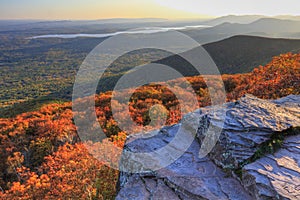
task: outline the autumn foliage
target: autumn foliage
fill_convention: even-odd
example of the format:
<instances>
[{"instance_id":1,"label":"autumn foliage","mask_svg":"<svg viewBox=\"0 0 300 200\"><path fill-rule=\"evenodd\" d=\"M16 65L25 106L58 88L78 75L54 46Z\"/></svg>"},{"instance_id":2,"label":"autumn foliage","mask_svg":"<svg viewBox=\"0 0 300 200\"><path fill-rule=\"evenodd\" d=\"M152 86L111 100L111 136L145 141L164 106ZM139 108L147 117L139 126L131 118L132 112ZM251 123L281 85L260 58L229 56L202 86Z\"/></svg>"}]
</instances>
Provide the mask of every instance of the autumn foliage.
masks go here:
<instances>
[{"instance_id":1,"label":"autumn foliage","mask_svg":"<svg viewBox=\"0 0 300 200\"><path fill-rule=\"evenodd\" d=\"M166 126L181 121L182 111L187 112L192 111L189 104L183 104L171 90L161 84L146 85L134 90L130 89L117 92L121 93L133 93L128 103L121 100L112 100L112 92L103 93L95 96L96 113L98 121L108 138L101 142L81 141L77 134L77 128L74 124L71 103L57 104L50 104L43 107L39 111L25 113L11 119L0 119L0 155L1 159L0 166L0 199L113 199L115 194L118 175L118 171L107 166L105 162L90 154L91 151L96 152L99 157L110 155L113 163L117 163L120 153L109 147L111 145L122 148L127 134L132 134L138 129L126 127L130 132L125 133L119 126L115 118L134 121L137 127L144 127L151 123L151 113L158 119L163 119ZM239 98L244 94L249 93L261 98L277 98L293 94L300 94L300 54L293 54L289 53L274 58L272 62L263 67L256 68L253 72L247 74L227 75L222 76L227 94L227 100L231 101ZM197 96L198 106L203 107L211 104L207 85L201 76L186 78L192 86L192 91L185 88L186 81L182 79L174 80L167 82L175 88L184 88L177 91L183 96L190 92L194 92ZM165 107L166 113L155 109L149 112L150 107L160 104ZM126 103L129 107L130 119L125 114ZM157 128L162 125L158 120L153 128ZM112 105L118 113L112 114ZM215 87L221 87L218 82ZM82 99L82 104L86 100Z\"/></svg>"}]
</instances>

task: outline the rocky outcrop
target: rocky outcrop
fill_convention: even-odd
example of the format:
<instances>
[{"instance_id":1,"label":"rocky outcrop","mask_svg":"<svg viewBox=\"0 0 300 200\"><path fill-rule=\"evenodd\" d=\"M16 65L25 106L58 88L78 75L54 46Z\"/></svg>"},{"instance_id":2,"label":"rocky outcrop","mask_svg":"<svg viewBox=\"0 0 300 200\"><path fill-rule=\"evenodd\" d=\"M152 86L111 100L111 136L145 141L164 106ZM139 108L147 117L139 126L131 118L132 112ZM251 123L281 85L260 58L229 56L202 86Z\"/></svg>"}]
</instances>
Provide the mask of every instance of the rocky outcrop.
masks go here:
<instances>
[{"instance_id":1,"label":"rocky outcrop","mask_svg":"<svg viewBox=\"0 0 300 200\"><path fill-rule=\"evenodd\" d=\"M292 127L300 126L300 96L291 95L276 101L270 101L259 99L250 95L246 95L246 96L235 102L227 104L225 109L227 109L225 122L222 128L218 125L219 119L213 116L216 116L215 112L220 112L218 109L211 114L209 114L209 122L214 126L218 126L223 129L222 133L217 144L214 149L210 152L209 157L219 166L223 168L234 169L239 168L240 164L251 158L260 148L276 134L285 131ZM205 137L205 132L201 131L197 133L200 139Z\"/></svg>"},{"instance_id":2,"label":"rocky outcrop","mask_svg":"<svg viewBox=\"0 0 300 200\"><path fill-rule=\"evenodd\" d=\"M281 149L273 155L267 155L250 164L246 165L243 169L243 183L246 189L257 199L268 199L272 198L277 199L300 199L300 135L288 137L285 141Z\"/></svg>"},{"instance_id":3,"label":"rocky outcrop","mask_svg":"<svg viewBox=\"0 0 300 200\"><path fill-rule=\"evenodd\" d=\"M121 186L121 190L118 195L117 199L189 199L238 199L238 197L244 197L244 199L251 199L250 197L238 181L230 177L207 158L198 158L200 146L198 141L195 140L190 147L177 161L166 167L157 171L143 174L134 174L122 173L120 178ZM167 144L174 136L181 125L177 125L167 128L168 134L164 131L159 133L152 138L135 140L133 143L137 143L138 148L141 146L148 151L155 150L152 148L160 148ZM153 138L160 139L153 146L151 142L156 140ZM129 148L134 148L135 145L131 143Z\"/></svg>"},{"instance_id":4,"label":"rocky outcrop","mask_svg":"<svg viewBox=\"0 0 300 200\"><path fill-rule=\"evenodd\" d=\"M201 109L187 115L181 123L145 134L139 134L129 137L124 148L124 156L121 163L121 169L132 165L136 169L144 169L139 173L121 172L119 180L119 191L117 199L245 199L299 199L300 191L300 149L300 136L287 136L291 134L298 134L299 129L292 129L300 126L300 96L292 95L278 100L270 101L262 100L248 94L238 101L226 104L222 107L209 107ZM188 138L194 137L192 143L176 161L164 167L154 170L143 168L143 164L136 157L125 153L154 152L168 145L170 151L184 150L186 141L173 143L177 134L182 134ZM218 138L214 147L207 156L201 157L200 149L206 148L205 138L208 137L208 127L212 127L212 130L221 130L221 134ZM275 141L283 145L274 155L267 152L261 152L265 145L273 145L272 141L281 134L287 138L283 141ZM168 155L161 155L158 160L150 160L148 162L163 165L163 160L168 158ZM224 124L219 118L225 113ZM242 174L234 175L238 171L242 171ZM198 130L193 134L192 128Z\"/></svg>"}]
</instances>

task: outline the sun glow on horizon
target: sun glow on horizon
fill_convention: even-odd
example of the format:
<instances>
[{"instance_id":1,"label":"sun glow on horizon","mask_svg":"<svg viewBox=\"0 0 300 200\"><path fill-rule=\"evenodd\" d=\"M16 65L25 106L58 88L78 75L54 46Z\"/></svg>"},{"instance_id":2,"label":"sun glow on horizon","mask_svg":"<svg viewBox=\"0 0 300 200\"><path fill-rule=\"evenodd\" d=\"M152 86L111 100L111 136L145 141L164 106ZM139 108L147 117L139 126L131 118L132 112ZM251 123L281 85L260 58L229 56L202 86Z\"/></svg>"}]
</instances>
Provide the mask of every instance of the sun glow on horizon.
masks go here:
<instances>
[{"instance_id":1,"label":"sun glow on horizon","mask_svg":"<svg viewBox=\"0 0 300 200\"><path fill-rule=\"evenodd\" d=\"M0 19L97 19L120 18L158 18L173 19L196 18L207 18L209 17L198 13L192 13L187 11L175 9L171 7L164 6L159 4L153 0L84 0L86 1L78 0L73 0L71 5L69 0L45 0L41 1L35 0L20 1L16 0L3 0L0 4Z\"/></svg>"},{"instance_id":2,"label":"sun glow on horizon","mask_svg":"<svg viewBox=\"0 0 300 200\"><path fill-rule=\"evenodd\" d=\"M119 18L161 18L170 19L209 18L233 14L238 15L256 14L267 15L300 15L300 4L299 0L287 0L283 1L265 0L261 1L261 0L208 0L135 0L50 0L28 0L24 1L16 0L1 0L0 5L0 19L96 19Z\"/></svg>"},{"instance_id":3,"label":"sun glow on horizon","mask_svg":"<svg viewBox=\"0 0 300 200\"><path fill-rule=\"evenodd\" d=\"M177 1L169 0L154 0L157 4L174 9L196 14L199 14L213 16L222 16L231 14L240 15L254 15L252 14L268 15L272 16L277 15L300 15L300 8L298 0L294 0L276 1L276 3L272 0L266 0L262 1L258 0L245 1L237 0L212 0L208 1L204 0L175 0Z\"/></svg>"},{"instance_id":4,"label":"sun glow on horizon","mask_svg":"<svg viewBox=\"0 0 300 200\"><path fill-rule=\"evenodd\" d=\"M231 14L240 15L256 14L267 15L300 15L300 4L299 0L293 0L277 1L274 4L274 0L242 0L244 1L238 0L208 0L210 1L204 0L153 0L159 5L178 10L196 14L215 16L222 16Z\"/></svg>"}]
</instances>

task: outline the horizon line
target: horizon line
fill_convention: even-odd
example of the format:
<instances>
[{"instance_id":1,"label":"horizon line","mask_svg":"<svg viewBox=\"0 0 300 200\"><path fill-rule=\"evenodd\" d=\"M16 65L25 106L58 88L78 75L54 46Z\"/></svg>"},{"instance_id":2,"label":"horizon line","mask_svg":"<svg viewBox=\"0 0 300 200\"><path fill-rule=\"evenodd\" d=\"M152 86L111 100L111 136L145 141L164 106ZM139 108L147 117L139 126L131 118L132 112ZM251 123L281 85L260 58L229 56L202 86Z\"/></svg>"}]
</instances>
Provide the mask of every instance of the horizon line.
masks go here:
<instances>
[{"instance_id":1,"label":"horizon line","mask_svg":"<svg viewBox=\"0 0 300 200\"><path fill-rule=\"evenodd\" d=\"M179 20L198 20L215 19L223 17L236 16L240 16L238 17L245 16L256 16L275 17L289 16L292 17L300 17L300 15L272 15L252 14L244 14L246 15L240 14L229 14L227 15L212 16L192 17L182 18L177 18L149 17L122 17L102 18L89 18L91 19L85 18L82 19L78 18L29 18L0 18L0 21L14 21L12 20L19 21L91 21L110 20L130 20L147 19L172 21Z\"/></svg>"}]
</instances>

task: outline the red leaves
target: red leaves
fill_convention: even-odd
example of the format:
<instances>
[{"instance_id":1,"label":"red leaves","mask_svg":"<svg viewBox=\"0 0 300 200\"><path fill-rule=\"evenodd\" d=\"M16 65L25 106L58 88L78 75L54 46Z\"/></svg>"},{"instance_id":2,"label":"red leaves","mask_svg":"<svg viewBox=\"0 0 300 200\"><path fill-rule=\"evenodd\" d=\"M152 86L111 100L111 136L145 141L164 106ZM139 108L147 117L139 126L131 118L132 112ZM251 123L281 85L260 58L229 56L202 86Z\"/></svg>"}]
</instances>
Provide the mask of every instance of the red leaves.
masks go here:
<instances>
[{"instance_id":1,"label":"red leaves","mask_svg":"<svg viewBox=\"0 0 300 200\"><path fill-rule=\"evenodd\" d=\"M90 155L83 144L69 145L71 144L66 144L60 148L53 155L46 157L46 160L38 171L44 173L40 175L25 168L19 168L18 171L21 175L23 183L19 182L14 182L11 188L2 195L3 198L12 199L80 199L95 199L93 198L102 199L109 199L113 198L115 191L115 186L118 176L118 172L105 166L95 158Z\"/></svg>"},{"instance_id":2,"label":"red leaves","mask_svg":"<svg viewBox=\"0 0 300 200\"><path fill-rule=\"evenodd\" d=\"M293 54L289 53L275 57L274 57L272 61L264 67L260 66L261 67L255 69L247 78L247 82L243 82L233 91L231 95L235 98L240 97L244 93L249 93L261 98L273 99L278 98L292 94L300 94L300 54Z\"/></svg>"}]
</instances>

